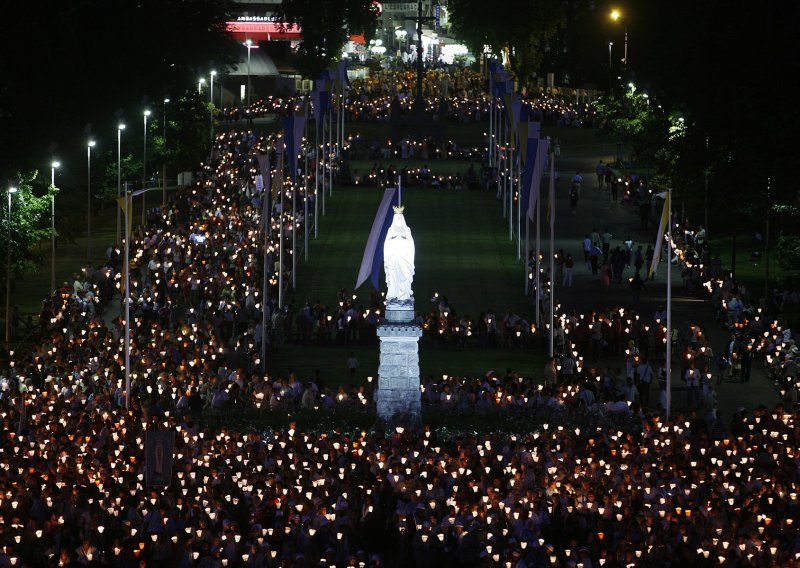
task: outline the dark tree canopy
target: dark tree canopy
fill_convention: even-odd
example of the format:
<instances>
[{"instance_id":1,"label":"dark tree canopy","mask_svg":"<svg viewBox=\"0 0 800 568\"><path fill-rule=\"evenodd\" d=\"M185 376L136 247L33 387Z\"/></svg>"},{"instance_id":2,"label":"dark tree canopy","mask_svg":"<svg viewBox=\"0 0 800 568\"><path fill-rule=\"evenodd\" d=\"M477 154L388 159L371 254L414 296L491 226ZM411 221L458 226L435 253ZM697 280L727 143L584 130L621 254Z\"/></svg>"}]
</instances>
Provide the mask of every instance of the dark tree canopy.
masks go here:
<instances>
[{"instance_id":1,"label":"dark tree canopy","mask_svg":"<svg viewBox=\"0 0 800 568\"><path fill-rule=\"evenodd\" d=\"M683 109L687 125L697 143L694 151L701 152L706 140L720 198L730 203L746 200L764 205L763 193L768 175L772 178L772 200L786 203L794 198L793 186L796 138L800 122L800 114L795 91L787 85L800 71L800 45L795 41L800 4L774 0L759 2L696 2L689 0L655 0L636 4L629 24L631 43L631 72L636 83L651 87L670 107Z\"/></svg>"},{"instance_id":2,"label":"dark tree canopy","mask_svg":"<svg viewBox=\"0 0 800 568\"><path fill-rule=\"evenodd\" d=\"M85 151L87 124L95 136L111 140L116 137L116 124L119 118L141 122L141 109L150 102L160 103L165 95L175 96L196 82L198 73L206 74L213 66L221 71L231 61L236 44L224 29L228 14L228 0L73 0L69 2L13 2L4 4L0 27L0 74L0 147L4 148L0 169L7 173L28 167L41 167L49 162L50 152L63 158L71 152Z\"/></svg>"},{"instance_id":3,"label":"dark tree canopy","mask_svg":"<svg viewBox=\"0 0 800 568\"><path fill-rule=\"evenodd\" d=\"M275 14L286 24L299 26L302 31L302 38L297 51L297 67L304 76L316 79L326 67L339 58L343 48L350 34L364 34L368 40L373 37L378 21L378 13L374 0L342 0L330 1L308 0L284 0Z\"/></svg>"},{"instance_id":4,"label":"dark tree canopy","mask_svg":"<svg viewBox=\"0 0 800 568\"><path fill-rule=\"evenodd\" d=\"M466 42L473 52L479 54L483 52L483 47L488 45L494 54L508 53L511 68L519 81L524 84L540 69L543 62L548 41L556 35L565 20L565 7L562 0L511 0L491 7L483 0L450 0L451 21L455 34Z\"/></svg>"}]
</instances>

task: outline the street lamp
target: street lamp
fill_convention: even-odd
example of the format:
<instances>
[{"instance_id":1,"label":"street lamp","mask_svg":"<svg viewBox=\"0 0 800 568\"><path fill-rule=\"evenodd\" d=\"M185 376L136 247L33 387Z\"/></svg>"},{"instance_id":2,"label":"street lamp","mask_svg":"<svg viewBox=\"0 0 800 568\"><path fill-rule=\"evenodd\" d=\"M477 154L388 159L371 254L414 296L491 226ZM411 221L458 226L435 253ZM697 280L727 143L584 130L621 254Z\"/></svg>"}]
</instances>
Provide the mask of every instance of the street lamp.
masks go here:
<instances>
[{"instance_id":1,"label":"street lamp","mask_svg":"<svg viewBox=\"0 0 800 568\"><path fill-rule=\"evenodd\" d=\"M201 94L202 92L202 85L205 84L206 81L204 77L201 77L198 81L198 94Z\"/></svg>"},{"instance_id":2,"label":"street lamp","mask_svg":"<svg viewBox=\"0 0 800 568\"><path fill-rule=\"evenodd\" d=\"M143 169L142 188L146 188L147 184L146 168L147 152L147 124L148 118L151 114L151 110L147 109L143 111L143 121L144 125L143 134ZM142 215L142 226L145 226L146 205L145 198L145 194L143 194Z\"/></svg>"},{"instance_id":3,"label":"street lamp","mask_svg":"<svg viewBox=\"0 0 800 568\"><path fill-rule=\"evenodd\" d=\"M8 198L7 221L7 247L6 270L5 326L5 345L7 350L9 349L10 339L11 303L11 297L10 293L11 283L11 216L12 194L17 192L17 188L12 186L7 189Z\"/></svg>"},{"instance_id":4,"label":"street lamp","mask_svg":"<svg viewBox=\"0 0 800 568\"><path fill-rule=\"evenodd\" d=\"M624 28L624 52L622 61L623 63L623 67L627 72L628 54L628 36L627 23L620 10L616 9L613 9L610 14L611 20L615 22L622 20Z\"/></svg>"},{"instance_id":5,"label":"street lamp","mask_svg":"<svg viewBox=\"0 0 800 568\"><path fill-rule=\"evenodd\" d=\"M612 71L612 52L613 42L609 42L608 45L609 68L609 73L613 72Z\"/></svg>"},{"instance_id":6,"label":"street lamp","mask_svg":"<svg viewBox=\"0 0 800 568\"><path fill-rule=\"evenodd\" d=\"M51 295L55 290L55 231L54 212L55 190L55 170L61 166L60 161L53 161L51 164L51 276L50 289Z\"/></svg>"},{"instance_id":7,"label":"street lamp","mask_svg":"<svg viewBox=\"0 0 800 568\"><path fill-rule=\"evenodd\" d=\"M212 146L211 150L213 153L214 124L213 122L214 118L214 79L217 73L214 69L210 73L210 139Z\"/></svg>"},{"instance_id":8,"label":"street lamp","mask_svg":"<svg viewBox=\"0 0 800 568\"><path fill-rule=\"evenodd\" d=\"M166 114L167 108L167 104L171 102L169 98L164 98L163 115L163 155L166 156L167 148L167 118ZM166 157L162 166L162 210L166 204Z\"/></svg>"},{"instance_id":9,"label":"street lamp","mask_svg":"<svg viewBox=\"0 0 800 568\"><path fill-rule=\"evenodd\" d=\"M91 260L91 150L96 144L95 140L89 140L87 144L87 260Z\"/></svg>"},{"instance_id":10,"label":"street lamp","mask_svg":"<svg viewBox=\"0 0 800 568\"><path fill-rule=\"evenodd\" d=\"M258 48L258 45L254 45L251 39L247 38L244 44L246 46L248 54L247 59L247 93L246 102L248 107L250 106L251 98L251 69L250 65L251 57L251 49Z\"/></svg>"},{"instance_id":11,"label":"street lamp","mask_svg":"<svg viewBox=\"0 0 800 568\"><path fill-rule=\"evenodd\" d=\"M118 189L118 198L122 197L121 170L121 133L125 128L125 124L121 123L118 126L118 177L117 181ZM119 207L117 209L117 221L116 244L119 245L121 237L121 213Z\"/></svg>"}]
</instances>

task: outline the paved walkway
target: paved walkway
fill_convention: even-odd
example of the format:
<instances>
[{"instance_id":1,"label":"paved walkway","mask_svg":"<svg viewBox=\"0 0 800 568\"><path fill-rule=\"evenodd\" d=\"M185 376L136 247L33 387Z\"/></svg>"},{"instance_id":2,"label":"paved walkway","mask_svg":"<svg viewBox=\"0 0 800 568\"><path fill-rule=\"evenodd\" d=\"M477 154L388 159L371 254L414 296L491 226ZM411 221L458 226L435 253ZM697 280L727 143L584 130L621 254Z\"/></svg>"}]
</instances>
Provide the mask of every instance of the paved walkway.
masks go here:
<instances>
[{"instance_id":1,"label":"paved walkway","mask_svg":"<svg viewBox=\"0 0 800 568\"><path fill-rule=\"evenodd\" d=\"M582 240L596 226L601 233L606 226L613 235L612 249L629 236L646 251L647 244L655 243L657 228L652 222L650 232L641 231L638 207L611 202L609 191L599 190L594 169L599 158L608 163L614 156L599 156L592 159L563 156L555 163L560 173L556 202L557 214L555 249L571 253L575 259L573 285L570 289L556 286L556 300L564 310L576 309L582 311L601 309L607 306L633 307L633 298L627 282L612 284L606 291L602 288L598 276L593 276L583 263ZM672 267L672 308L673 326L681 326L694 319L704 331L716 355L725 344L730 334L715 321L712 309L704 298L685 293L679 267ZM725 382L717 388L718 406L726 421L739 406L751 410L760 404L770 407L780 401L776 389L763 371L758 362L754 362L751 381L746 384ZM641 295L639 311L643 318L651 318L658 307L666 304L666 263L662 263L658 274L653 282L647 282L647 291ZM568 195L571 179L578 170L583 177L582 191L576 214L571 212ZM680 409L685 405L685 393L679 391L673 393L673 408ZM542 222L543 250L546 256L549 250L549 228ZM613 360L600 361L624 369L624 359L620 357ZM682 386L678 369L673 369L673 386ZM625 272L625 278L634 274L632 269Z\"/></svg>"}]
</instances>

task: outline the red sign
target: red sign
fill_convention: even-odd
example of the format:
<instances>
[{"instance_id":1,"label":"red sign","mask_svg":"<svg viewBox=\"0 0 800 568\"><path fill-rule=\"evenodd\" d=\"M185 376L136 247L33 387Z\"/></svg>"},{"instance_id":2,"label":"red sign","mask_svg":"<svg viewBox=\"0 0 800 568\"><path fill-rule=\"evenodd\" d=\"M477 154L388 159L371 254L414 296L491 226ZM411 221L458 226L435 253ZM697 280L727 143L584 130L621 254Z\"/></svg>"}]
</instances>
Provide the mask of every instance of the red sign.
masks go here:
<instances>
[{"instance_id":1,"label":"red sign","mask_svg":"<svg viewBox=\"0 0 800 568\"><path fill-rule=\"evenodd\" d=\"M260 22L238 21L229 21L227 24L227 30L234 35L236 39L270 40L283 39L299 39L301 36L301 29L297 26L288 26L282 31L280 22Z\"/></svg>"}]
</instances>

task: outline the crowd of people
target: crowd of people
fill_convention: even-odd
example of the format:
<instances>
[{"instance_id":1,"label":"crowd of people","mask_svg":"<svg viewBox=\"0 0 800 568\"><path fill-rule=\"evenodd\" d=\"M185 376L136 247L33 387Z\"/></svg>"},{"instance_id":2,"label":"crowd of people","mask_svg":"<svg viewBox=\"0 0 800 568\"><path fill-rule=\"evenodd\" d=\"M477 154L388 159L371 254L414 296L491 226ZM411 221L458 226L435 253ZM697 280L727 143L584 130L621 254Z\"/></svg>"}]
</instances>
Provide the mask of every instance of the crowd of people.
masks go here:
<instances>
[{"instance_id":1,"label":"crowd of people","mask_svg":"<svg viewBox=\"0 0 800 568\"><path fill-rule=\"evenodd\" d=\"M208 428L170 405L121 408L109 388L83 388L76 382L6 390L1 400L3 464L0 475L0 562L5 566L144 566L162 563L179 566L493 566L664 565L668 563L788 566L798 562L797 415L782 407L757 409L752 416L738 415L729 423L690 412L667 421L660 413L640 414L627 428L596 426L590 429L545 422L528 434L458 434L442 438L435 432L305 432L295 426L263 433ZM149 487L145 440L147 431L175 431L171 480L166 487Z\"/></svg>"},{"instance_id":2,"label":"crowd of people","mask_svg":"<svg viewBox=\"0 0 800 568\"><path fill-rule=\"evenodd\" d=\"M745 293L729 278L715 279L696 232L674 245L674 254L699 290L706 289L733 333L722 354L713 350L697 324L676 327L668 338L662 308L651 317L618 307L586 313L559 314L553 333L557 355L528 377L512 369L473 376L424 377L420 389L426 411L483 415L519 411L521 429L514 433L439 433L432 431L306 431L296 424L263 433L210 426L204 415L211 411L373 408L374 383L331 389L321 376L270 376L262 370L261 342L372 339L381 315L380 297L374 292L367 309L342 288L333 307L318 303L278 308L279 283L292 277L288 253L282 264L277 249L313 220L290 207L292 186L287 180L267 202L258 156L269 153L277 181L276 139L245 132L219 134L211 162L190 187L177 190L166 207L130 236L131 335L126 339L123 318L104 318L124 288L122 248L111 246L105 266L88 266L46 298L39 318L40 339L29 352L13 356L0 382L0 566L128 566L269 567L582 566L696 565L785 566L800 563L798 413L781 405L724 421L715 409L713 368L746 382L753 360L772 365L790 399L797 388L796 345L791 325L744 303ZM524 347L545 338L529 315L488 309L473 320L436 295L431 309L418 317L426 341L462 345ZM602 271L591 257L609 258L609 280L632 268L639 277L649 254L627 240L615 251L610 233L590 232L586 270ZM666 419L664 360L666 343L671 341L687 395L683 412ZM385 75L378 83L354 82L350 113L363 112L358 100L394 96L413 85ZM466 117L481 113L488 101L475 96L484 79L469 74L449 79L459 96L480 102L461 107ZM365 181L405 175L404 183L443 183L434 173L376 166ZM170 459L148 457L147 432L174 432ZM402 140L388 152L452 152L456 148ZM796 301L792 290L771 298L778 310ZM568 256L560 252L555 281L565 282ZM130 340L131 392L126 389L125 344ZM624 357L624 368L598 367L597 361ZM575 120L571 110L554 110L552 120ZM169 477L165 486L149 484L152 472ZM263 107L271 114L285 104L278 98Z\"/></svg>"}]
</instances>

